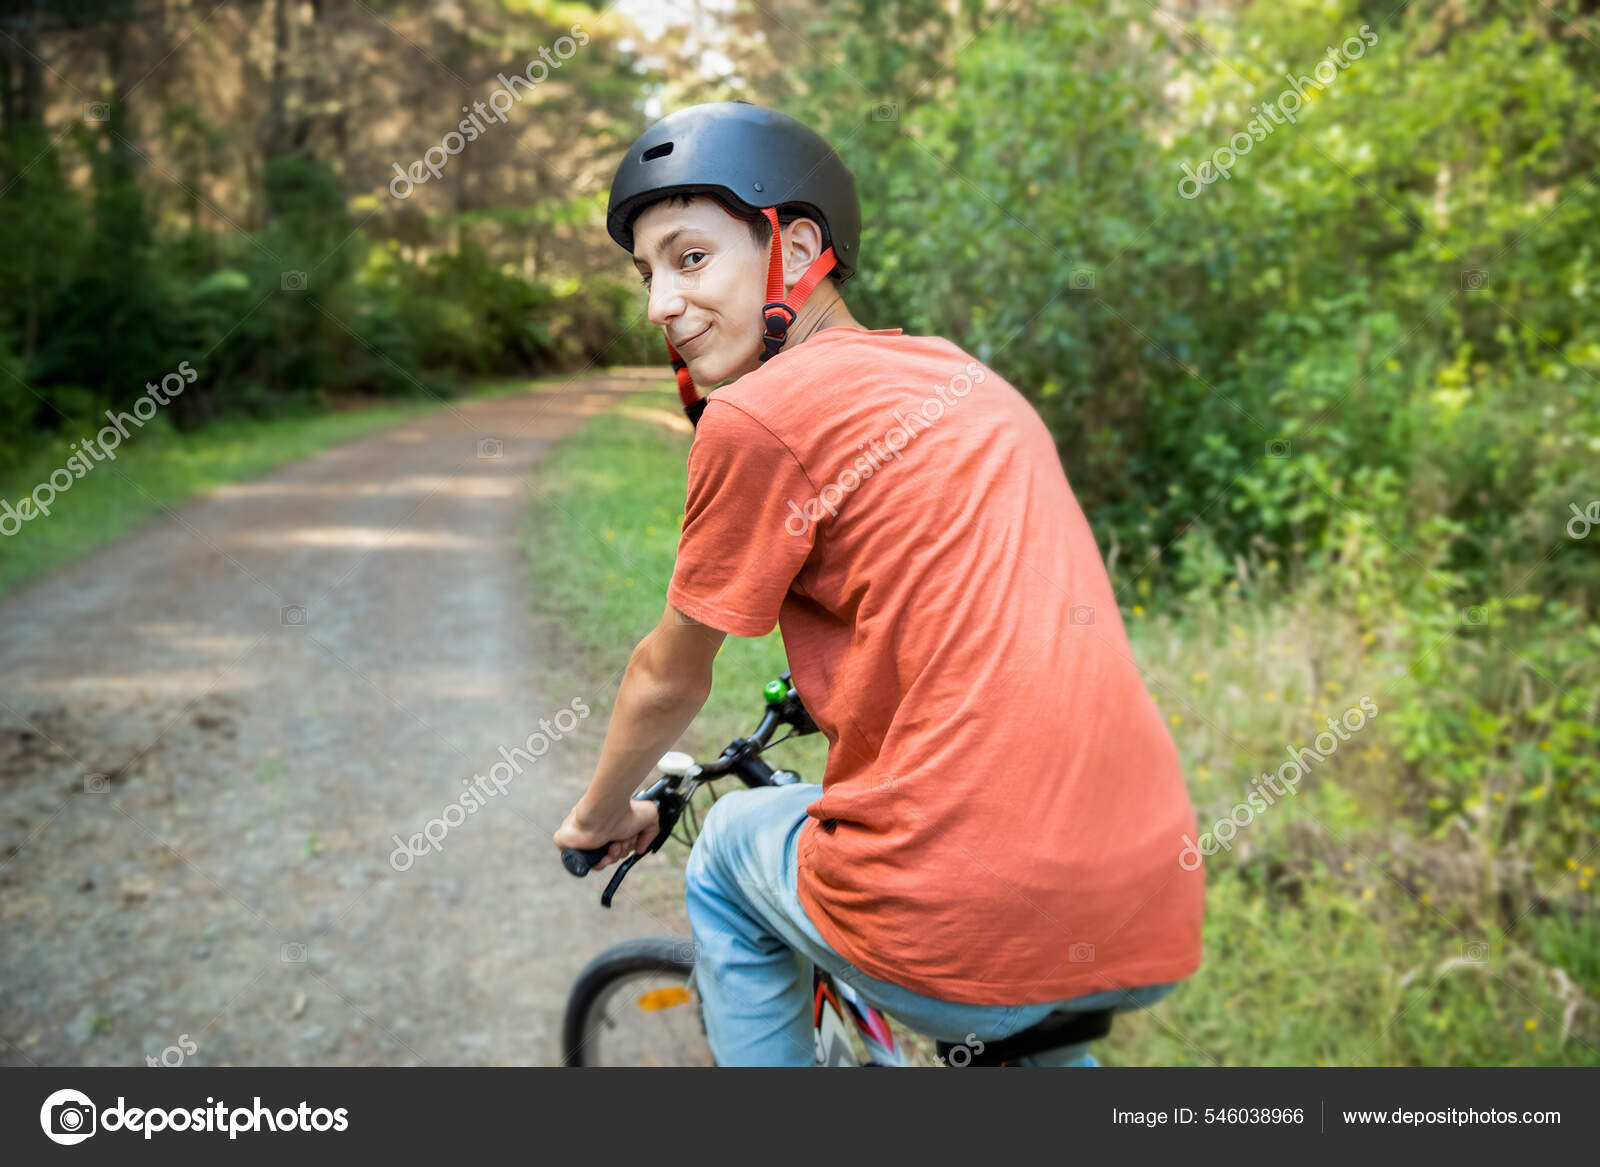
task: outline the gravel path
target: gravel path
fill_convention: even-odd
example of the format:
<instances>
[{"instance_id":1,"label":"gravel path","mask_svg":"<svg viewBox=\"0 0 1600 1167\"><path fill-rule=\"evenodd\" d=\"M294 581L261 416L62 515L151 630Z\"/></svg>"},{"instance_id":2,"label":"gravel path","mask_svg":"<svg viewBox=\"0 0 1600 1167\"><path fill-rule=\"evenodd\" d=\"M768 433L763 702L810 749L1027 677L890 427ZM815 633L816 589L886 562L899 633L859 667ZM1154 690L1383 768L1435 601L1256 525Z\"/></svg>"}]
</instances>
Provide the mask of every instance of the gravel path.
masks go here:
<instances>
[{"instance_id":1,"label":"gravel path","mask_svg":"<svg viewBox=\"0 0 1600 1167\"><path fill-rule=\"evenodd\" d=\"M524 554L527 470L585 415L660 376L650 369L510 398L461 404L206 496L0 601L0 1065L144 1065L148 1058L205 1065L501 1065L554 1063L561 1007L575 971L601 947L625 936L686 930L671 898L622 896L611 913L599 909L597 880L577 881L562 872L548 836L592 772L616 678L597 678L587 693L555 689L557 637L531 615ZM536 733L532 752L503 765L471 814L444 811L481 774ZM441 849L397 854L393 836L416 836L432 818Z\"/></svg>"}]
</instances>

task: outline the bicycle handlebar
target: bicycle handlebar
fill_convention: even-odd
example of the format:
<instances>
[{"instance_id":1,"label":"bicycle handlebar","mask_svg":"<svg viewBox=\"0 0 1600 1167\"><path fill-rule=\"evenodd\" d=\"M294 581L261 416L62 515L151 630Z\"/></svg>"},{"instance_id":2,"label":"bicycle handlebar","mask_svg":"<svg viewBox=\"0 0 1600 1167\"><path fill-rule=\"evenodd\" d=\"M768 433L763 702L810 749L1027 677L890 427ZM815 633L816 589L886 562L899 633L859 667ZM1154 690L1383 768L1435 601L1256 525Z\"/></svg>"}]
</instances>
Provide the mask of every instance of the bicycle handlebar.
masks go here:
<instances>
[{"instance_id":1,"label":"bicycle handlebar","mask_svg":"<svg viewBox=\"0 0 1600 1167\"><path fill-rule=\"evenodd\" d=\"M645 853L659 849L669 835L682 808L680 804L687 802L676 794L675 785L670 778L663 778L648 790L633 797L638 800L655 802L660 830ZM611 847L607 845L592 849L561 848L562 864L570 874L580 878L585 877L597 862L605 857ZM669 806L663 803L663 796L672 799L673 805ZM625 862L617 881L631 863ZM612 886L605 898L608 902Z\"/></svg>"},{"instance_id":2,"label":"bicycle handlebar","mask_svg":"<svg viewBox=\"0 0 1600 1167\"><path fill-rule=\"evenodd\" d=\"M733 740L715 763L691 763L679 773L669 773L634 798L655 803L661 828L650 846L625 858L602 896L602 905L607 907L625 875L640 858L659 849L670 836L685 807L701 784L731 775L737 776L748 786L778 785L777 773L758 757L779 725L789 725L793 731L784 738L818 732L818 728L805 709L794 689L789 686L790 673L786 671L765 687L766 706L758 726L750 736ZM609 853L610 844L592 849L562 848L561 863L571 875L582 878ZM787 772L787 782L798 781L800 776ZM679 788L686 780L689 785L686 793Z\"/></svg>"},{"instance_id":3,"label":"bicycle handlebar","mask_svg":"<svg viewBox=\"0 0 1600 1167\"><path fill-rule=\"evenodd\" d=\"M562 863L568 872L577 877L585 877L597 862L603 859L609 851L609 843L607 845L590 850L583 850L572 848L563 848L561 854Z\"/></svg>"}]
</instances>

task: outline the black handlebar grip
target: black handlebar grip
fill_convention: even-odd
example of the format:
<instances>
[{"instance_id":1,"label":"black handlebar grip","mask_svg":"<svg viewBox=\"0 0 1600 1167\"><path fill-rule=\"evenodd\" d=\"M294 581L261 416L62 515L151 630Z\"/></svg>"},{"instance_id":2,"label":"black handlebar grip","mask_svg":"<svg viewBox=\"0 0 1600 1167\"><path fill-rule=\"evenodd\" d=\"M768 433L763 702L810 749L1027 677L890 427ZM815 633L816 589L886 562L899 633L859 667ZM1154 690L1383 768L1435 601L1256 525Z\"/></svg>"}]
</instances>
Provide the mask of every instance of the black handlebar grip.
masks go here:
<instances>
[{"instance_id":1,"label":"black handlebar grip","mask_svg":"<svg viewBox=\"0 0 1600 1167\"><path fill-rule=\"evenodd\" d=\"M569 873L577 877L585 877L594 865L604 858L609 853L609 845L589 850L582 850L563 847L561 855L563 865Z\"/></svg>"}]
</instances>

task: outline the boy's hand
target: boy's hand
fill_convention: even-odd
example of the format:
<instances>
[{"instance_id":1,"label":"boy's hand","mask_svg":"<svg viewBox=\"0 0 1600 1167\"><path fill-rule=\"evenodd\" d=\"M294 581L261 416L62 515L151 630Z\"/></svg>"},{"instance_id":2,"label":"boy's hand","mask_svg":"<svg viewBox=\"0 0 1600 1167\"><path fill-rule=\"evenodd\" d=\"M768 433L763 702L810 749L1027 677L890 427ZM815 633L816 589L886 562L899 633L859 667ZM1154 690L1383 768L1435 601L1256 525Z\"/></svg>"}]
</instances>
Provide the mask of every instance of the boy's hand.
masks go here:
<instances>
[{"instance_id":1,"label":"boy's hand","mask_svg":"<svg viewBox=\"0 0 1600 1167\"><path fill-rule=\"evenodd\" d=\"M598 824L579 819L581 803L573 808L553 837L556 847L589 850L610 844L608 854L591 868L597 871L622 860L631 852L644 853L660 831L660 822L655 802L630 799L617 814Z\"/></svg>"}]
</instances>

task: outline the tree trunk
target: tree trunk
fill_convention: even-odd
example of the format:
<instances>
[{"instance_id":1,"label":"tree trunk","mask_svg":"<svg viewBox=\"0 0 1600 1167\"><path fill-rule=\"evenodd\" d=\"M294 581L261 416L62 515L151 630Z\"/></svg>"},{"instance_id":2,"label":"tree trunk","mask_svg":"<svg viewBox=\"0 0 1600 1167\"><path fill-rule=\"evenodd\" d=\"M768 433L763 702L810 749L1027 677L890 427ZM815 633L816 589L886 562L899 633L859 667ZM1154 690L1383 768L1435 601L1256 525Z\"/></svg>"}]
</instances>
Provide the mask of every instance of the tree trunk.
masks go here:
<instances>
[{"instance_id":1,"label":"tree trunk","mask_svg":"<svg viewBox=\"0 0 1600 1167\"><path fill-rule=\"evenodd\" d=\"M273 0L273 45L268 89L269 107L262 152L262 174L264 179L271 161L289 152L288 110L289 95L288 72L292 35L290 6L297 0ZM262 229L271 224L275 212L269 193L263 201Z\"/></svg>"}]
</instances>

